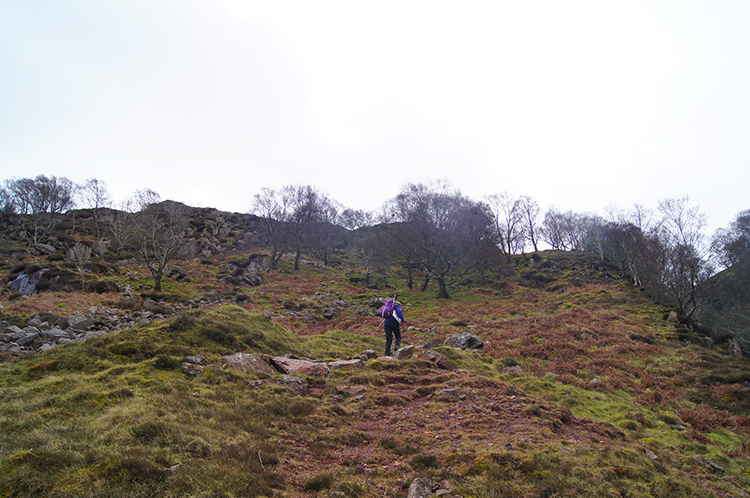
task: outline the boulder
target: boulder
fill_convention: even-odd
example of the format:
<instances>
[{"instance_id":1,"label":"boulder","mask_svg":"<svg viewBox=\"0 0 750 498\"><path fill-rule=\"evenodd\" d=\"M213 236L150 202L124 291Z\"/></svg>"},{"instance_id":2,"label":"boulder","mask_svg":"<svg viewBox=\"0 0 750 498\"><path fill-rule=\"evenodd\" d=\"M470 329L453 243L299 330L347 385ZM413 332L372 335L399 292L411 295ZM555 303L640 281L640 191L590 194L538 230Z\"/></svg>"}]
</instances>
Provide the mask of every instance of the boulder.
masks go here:
<instances>
[{"instance_id":1,"label":"boulder","mask_svg":"<svg viewBox=\"0 0 750 498\"><path fill-rule=\"evenodd\" d=\"M326 363L330 369L335 369L340 367L349 366L354 366L358 367L362 366L362 360L359 358L351 360L340 360Z\"/></svg>"},{"instance_id":2,"label":"boulder","mask_svg":"<svg viewBox=\"0 0 750 498\"><path fill-rule=\"evenodd\" d=\"M76 315L67 318L68 327L72 328L79 331L87 331L90 325L90 320L88 316L82 315Z\"/></svg>"},{"instance_id":3,"label":"boulder","mask_svg":"<svg viewBox=\"0 0 750 498\"><path fill-rule=\"evenodd\" d=\"M360 356L360 360L364 361L372 359L379 357L378 356L377 352L373 350L364 350Z\"/></svg>"},{"instance_id":4,"label":"boulder","mask_svg":"<svg viewBox=\"0 0 750 498\"><path fill-rule=\"evenodd\" d=\"M344 394L355 395L361 394L367 391L367 388L364 386L358 385L356 386L337 386L337 391Z\"/></svg>"},{"instance_id":5,"label":"boulder","mask_svg":"<svg viewBox=\"0 0 750 498\"><path fill-rule=\"evenodd\" d=\"M272 375L280 373L272 367L266 357L257 354L237 353L236 354L222 357L221 362L223 367L228 367L247 373L251 372L268 374Z\"/></svg>"},{"instance_id":6,"label":"boulder","mask_svg":"<svg viewBox=\"0 0 750 498\"><path fill-rule=\"evenodd\" d=\"M38 243L34 245L33 249L35 250L40 254L52 254L56 252L56 250L53 246L46 244ZM32 254L35 251L31 250Z\"/></svg>"},{"instance_id":7,"label":"boulder","mask_svg":"<svg viewBox=\"0 0 750 498\"><path fill-rule=\"evenodd\" d=\"M205 367L206 366L188 362L182 362L182 370L188 375L192 376L196 376L202 373Z\"/></svg>"},{"instance_id":8,"label":"boulder","mask_svg":"<svg viewBox=\"0 0 750 498\"><path fill-rule=\"evenodd\" d=\"M438 353L429 349L425 350L418 354L418 358L429 361L433 363L439 368L446 370L453 371L458 370L458 367L453 363L446 359Z\"/></svg>"},{"instance_id":9,"label":"boulder","mask_svg":"<svg viewBox=\"0 0 750 498\"><path fill-rule=\"evenodd\" d=\"M432 496L433 492L433 484L431 480L420 478L416 478L411 484L407 494L407 498L428 498Z\"/></svg>"},{"instance_id":10,"label":"boulder","mask_svg":"<svg viewBox=\"0 0 750 498\"><path fill-rule=\"evenodd\" d=\"M445 340L444 344L452 347L466 350L467 349L482 349L484 345L482 340L470 333L466 332L451 337Z\"/></svg>"},{"instance_id":11,"label":"boulder","mask_svg":"<svg viewBox=\"0 0 750 498\"><path fill-rule=\"evenodd\" d=\"M6 333L11 335L18 334L22 333L23 331L18 326L12 325L13 326L8 326L6 329Z\"/></svg>"},{"instance_id":12,"label":"boulder","mask_svg":"<svg viewBox=\"0 0 750 498\"><path fill-rule=\"evenodd\" d=\"M205 357L201 355L197 355L195 356L189 356L185 358L186 362L198 365L207 365L208 363Z\"/></svg>"},{"instance_id":13,"label":"boulder","mask_svg":"<svg viewBox=\"0 0 750 498\"><path fill-rule=\"evenodd\" d=\"M68 332L62 330L57 328L55 328L48 330L41 332L41 337L46 341L58 341L62 339L70 339L70 336Z\"/></svg>"},{"instance_id":14,"label":"boulder","mask_svg":"<svg viewBox=\"0 0 750 498\"><path fill-rule=\"evenodd\" d=\"M416 348L412 345L408 345L401 348L394 353L394 358L398 360L404 360L409 359L413 357Z\"/></svg>"},{"instance_id":15,"label":"boulder","mask_svg":"<svg viewBox=\"0 0 750 498\"><path fill-rule=\"evenodd\" d=\"M287 374L292 375L326 376L330 373L330 369L326 363L319 363L307 360L302 360L283 357L271 357L270 360L271 365L280 371Z\"/></svg>"},{"instance_id":16,"label":"boulder","mask_svg":"<svg viewBox=\"0 0 750 498\"><path fill-rule=\"evenodd\" d=\"M97 338L107 334L107 332L99 330L97 331L89 331L84 334L80 335L78 338L79 341L85 341Z\"/></svg>"},{"instance_id":17,"label":"boulder","mask_svg":"<svg viewBox=\"0 0 750 498\"><path fill-rule=\"evenodd\" d=\"M27 333L27 334L20 338L15 341L17 345L21 346L25 346L29 345L40 336L39 332L37 331L35 332Z\"/></svg>"}]
</instances>

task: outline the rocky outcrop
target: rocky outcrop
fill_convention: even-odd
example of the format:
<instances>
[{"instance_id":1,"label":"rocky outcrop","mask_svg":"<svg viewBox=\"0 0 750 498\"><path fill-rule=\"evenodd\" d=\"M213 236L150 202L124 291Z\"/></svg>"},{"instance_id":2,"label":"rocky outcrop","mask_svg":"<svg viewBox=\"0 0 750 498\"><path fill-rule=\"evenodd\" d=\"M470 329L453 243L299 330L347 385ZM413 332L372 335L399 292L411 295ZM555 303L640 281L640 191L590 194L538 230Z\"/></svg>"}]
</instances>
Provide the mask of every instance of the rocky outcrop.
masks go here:
<instances>
[{"instance_id":1,"label":"rocky outcrop","mask_svg":"<svg viewBox=\"0 0 750 498\"><path fill-rule=\"evenodd\" d=\"M24 273L20 273L9 285L10 290L26 295L34 295L37 291L37 285L48 270L44 269L39 269L30 274Z\"/></svg>"},{"instance_id":2,"label":"rocky outcrop","mask_svg":"<svg viewBox=\"0 0 750 498\"><path fill-rule=\"evenodd\" d=\"M166 318L174 314L222 303L221 301L196 298L180 304L170 305L162 301L157 302L151 299L145 299L138 310L138 300L130 295L131 291L126 288L122 299L135 308L126 310L93 306L84 312L65 317L60 317L49 314L37 315L28 320L26 327L11 326L6 322L0 322L0 351L18 356L42 352L67 342L89 340L116 331Z\"/></svg>"}]
</instances>

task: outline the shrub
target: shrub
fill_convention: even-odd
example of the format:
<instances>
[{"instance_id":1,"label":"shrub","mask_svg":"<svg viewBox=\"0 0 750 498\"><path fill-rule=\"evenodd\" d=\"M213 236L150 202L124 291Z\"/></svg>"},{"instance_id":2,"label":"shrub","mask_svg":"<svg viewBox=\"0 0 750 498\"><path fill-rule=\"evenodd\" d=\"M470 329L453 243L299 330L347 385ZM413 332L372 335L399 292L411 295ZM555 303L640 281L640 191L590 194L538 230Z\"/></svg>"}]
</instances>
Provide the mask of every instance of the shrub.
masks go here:
<instances>
[{"instance_id":1,"label":"shrub","mask_svg":"<svg viewBox=\"0 0 750 498\"><path fill-rule=\"evenodd\" d=\"M154 365L156 369L163 370L174 370L180 367L182 363L177 359L169 356L163 355L159 355L154 361Z\"/></svg>"},{"instance_id":2,"label":"shrub","mask_svg":"<svg viewBox=\"0 0 750 498\"><path fill-rule=\"evenodd\" d=\"M304 491L320 491L326 489L330 489L332 486L334 478L333 474L329 473L324 473L314 477L307 482L304 487Z\"/></svg>"},{"instance_id":3,"label":"shrub","mask_svg":"<svg viewBox=\"0 0 750 498\"><path fill-rule=\"evenodd\" d=\"M437 467L437 460L436 456L432 455L420 455L413 457L410 463L411 467L417 470L421 470L427 468L432 468Z\"/></svg>"},{"instance_id":4,"label":"shrub","mask_svg":"<svg viewBox=\"0 0 750 498\"><path fill-rule=\"evenodd\" d=\"M174 332L187 330L191 328L195 325L196 321L194 317L186 313L181 313L170 321L168 328L170 331Z\"/></svg>"},{"instance_id":5,"label":"shrub","mask_svg":"<svg viewBox=\"0 0 750 498\"><path fill-rule=\"evenodd\" d=\"M86 292L102 294L108 292L116 292L117 288L116 284L112 282L96 280L87 283L85 287Z\"/></svg>"}]
</instances>

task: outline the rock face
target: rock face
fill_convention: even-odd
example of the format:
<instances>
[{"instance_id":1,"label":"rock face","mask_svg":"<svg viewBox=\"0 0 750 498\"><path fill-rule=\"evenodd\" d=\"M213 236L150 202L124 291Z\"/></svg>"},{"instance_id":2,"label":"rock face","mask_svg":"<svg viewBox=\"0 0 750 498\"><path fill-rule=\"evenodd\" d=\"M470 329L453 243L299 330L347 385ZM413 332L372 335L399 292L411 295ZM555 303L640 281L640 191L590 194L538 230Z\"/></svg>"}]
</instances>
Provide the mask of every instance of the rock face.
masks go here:
<instances>
[{"instance_id":1,"label":"rock face","mask_svg":"<svg viewBox=\"0 0 750 498\"><path fill-rule=\"evenodd\" d=\"M445 340L444 344L456 348L467 350L473 349L474 350L482 349L484 345L482 340L470 333L466 332L461 334L456 335Z\"/></svg>"},{"instance_id":2,"label":"rock face","mask_svg":"<svg viewBox=\"0 0 750 498\"><path fill-rule=\"evenodd\" d=\"M31 295L37 293L37 285L41 280L44 274L48 270L44 269L40 269L30 274L22 273L17 276L9 285L9 289L25 295Z\"/></svg>"}]
</instances>

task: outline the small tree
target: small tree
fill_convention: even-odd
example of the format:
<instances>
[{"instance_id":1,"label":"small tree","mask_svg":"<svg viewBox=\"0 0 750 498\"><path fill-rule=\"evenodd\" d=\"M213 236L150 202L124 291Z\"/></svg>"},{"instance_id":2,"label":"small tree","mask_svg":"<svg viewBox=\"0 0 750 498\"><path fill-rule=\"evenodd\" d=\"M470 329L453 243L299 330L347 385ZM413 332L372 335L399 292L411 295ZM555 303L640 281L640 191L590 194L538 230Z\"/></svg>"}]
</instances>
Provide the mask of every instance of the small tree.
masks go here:
<instances>
[{"instance_id":1,"label":"small tree","mask_svg":"<svg viewBox=\"0 0 750 498\"><path fill-rule=\"evenodd\" d=\"M90 263L92 251L91 248L77 241L73 247L69 248L66 255L68 260L74 264L81 280L81 288L84 289L86 282L86 266Z\"/></svg>"},{"instance_id":2,"label":"small tree","mask_svg":"<svg viewBox=\"0 0 750 498\"><path fill-rule=\"evenodd\" d=\"M276 267L288 248L290 233L289 223L292 210L291 199L272 189L262 188L260 193L255 194L252 213L259 217L262 230L271 248L271 265Z\"/></svg>"},{"instance_id":3,"label":"small tree","mask_svg":"<svg viewBox=\"0 0 750 498\"><path fill-rule=\"evenodd\" d=\"M132 216L132 229L134 249L146 264L154 280L154 290L158 292L162 291L162 279L172 262L190 256L190 247L187 235L188 228L186 210L185 205L171 201L166 201L159 204L150 204Z\"/></svg>"},{"instance_id":4,"label":"small tree","mask_svg":"<svg viewBox=\"0 0 750 498\"><path fill-rule=\"evenodd\" d=\"M524 227L524 233L531 243L535 252L538 252L539 226L539 221L538 221L540 210L538 203L528 196L523 196L519 198L519 205Z\"/></svg>"},{"instance_id":5,"label":"small tree","mask_svg":"<svg viewBox=\"0 0 750 498\"><path fill-rule=\"evenodd\" d=\"M495 230L501 249L508 255L522 251L524 247L524 230L525 226L524 219L524 215L520 198L514 198L506 192L499 194L494 194L486 197L485 201L492 214Z\"/></svg>"},{"instance_id":6,"label":"small tree","mask_svg":"<svg viewBox=\"0 0 750 498\"><path fill-rule=\"evenodd\" d=\"M678 314L685 319L690 318L698 308L698 293L709 277L712 269L710 263L707 244L703 231L706 225L705 215L699 211L698 206L691 206L688 196L680 199L667 199L659 202L659 209L662 214L661 230L659 232L665 257L664 262L663 281L670 298L677 307Z\"/></svg>"},{"instance_id":7,"label":"small tree","mask_svg":"<svg viewBox=\"0 0 750 498\"><path fill-rule=\"evenodd\" d=\"M85 184L81 186L80 192L84 205L93 210L94 218L97 238L100 236L100 220L102 212L105 208L109 207L111 203L109 194L105 183L101 180L94 178L88 180Z\"/></svg>"}]
</instances>

